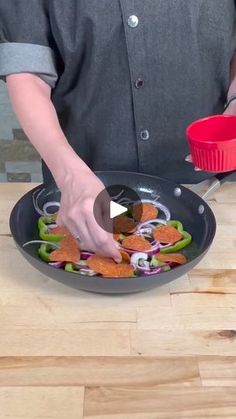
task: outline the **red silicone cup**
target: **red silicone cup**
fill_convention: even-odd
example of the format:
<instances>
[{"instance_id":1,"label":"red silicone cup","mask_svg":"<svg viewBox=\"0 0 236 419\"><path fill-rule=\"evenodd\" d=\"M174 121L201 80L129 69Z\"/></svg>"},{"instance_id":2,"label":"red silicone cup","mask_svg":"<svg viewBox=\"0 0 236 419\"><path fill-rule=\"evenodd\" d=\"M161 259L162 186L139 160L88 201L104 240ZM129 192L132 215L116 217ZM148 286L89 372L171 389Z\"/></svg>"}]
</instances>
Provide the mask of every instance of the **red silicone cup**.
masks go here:
<instances>
[{"instance_id":1,"label":"red silicone cup","mask_svg":"<svg viewBox=\"0 0 236 419\"><path fill-rule=\"evenodd\" d=\"M194 165L202 170L210 172L226 172L236 169L236 116L226 115L216 115L197 120L188 126L186 132Z\"/></svg>"}]
</instances>

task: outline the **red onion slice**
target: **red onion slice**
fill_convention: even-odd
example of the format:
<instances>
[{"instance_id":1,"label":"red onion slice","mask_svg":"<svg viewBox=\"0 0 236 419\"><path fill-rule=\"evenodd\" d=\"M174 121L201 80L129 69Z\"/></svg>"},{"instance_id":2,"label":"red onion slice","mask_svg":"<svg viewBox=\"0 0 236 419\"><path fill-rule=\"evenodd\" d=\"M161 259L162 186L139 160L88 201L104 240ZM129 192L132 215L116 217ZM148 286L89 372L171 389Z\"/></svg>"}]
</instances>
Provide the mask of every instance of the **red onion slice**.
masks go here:
<instances>
[{"instance_id":1,"label":"red onion slice","mask_svg":"<svg viewBox=\"0 0 236 419\"><path fill-rule=\"evenodd\" d=\"M174 243L163 244L159 243L160 249L168 248L172 246L173 244Z\"/></svg>"},{"instance_id":2,"label":"red onion slice","mask_svg":"<svg viewBox=\"0 0 236 419\"><path fill-rule=\"evenodd\" d=\"M150 268L150 264L148 261L148 257L149 257L146 253L142 252L135 252L137 253L133 253L130 260L131 265L133 265L135 269L139 270L140 271L149 270Z\"/></svg>"},{"instance_id":3,"label":"red onion slice","mask_svg":"<svg viewBox=\"0 0 236 419\"><path fill-rule=\"evenodd\" d=\"M29 241L25 243L24 243L22 247L24 247L31 244L46 244L52 246L56 248L60 248L60 244L57 242L52 242L41 240L32 240L30 241Z\"/></svg>"},{"instance_id":4,"label":"red onion slice","mask_svg":"<svg viewBox=\"0 0 236 419\"><path fill-rule=\"evenodd\" d=\"M94 254L91 252L86 251L82 251L81 254L81 258L82 260L86 260L91 256Z\"/></svg>"},{"instance_id":5,"label":"red onion slice","mask_svg":"<svg viewBox=\"0 0 236 419\"><path fill-rule=\"evenodd\" d=\"M156 245L151 248L151 249L146 251L145 253L149 256L153 256L154 255L160 251L160 247L157 243ZM123 250L129 254L130 255L134 255L132 254L137 253L137 250L134 250L128 249L125 247L121 247L121 250Z\"/></svg>"},{"instance_id":6,"label":"red onion slice","mask_svg":"<svg viewBox=\"0 0 236 419\"><path fill-rule=\"evenodd\" d=\"M162 219L156 218L158 219L154 219L143 222L139 224L137 228L137 232L141 231L145 228L149 228L153 230L154 229L156 228L156 225L153 224L159 224L166 225L167 223L167 221Z\"/></svg>"},{"instance_id":7,"label":"red onion slice","mask_svg":"<svg viewBox=\"0 0 236 419\"><path fill-rule=\"evenodd\" d=\"M55 223L51 224L49 224L47 225L48 229L53 230L53 229L58 227L59 226Z\"/></svg>"},{"instance_id":8,"label":"red onion slice","mask_svg":"<svg viewBox=\"0 0 236 419\"><path fill-rule=\"evenodd\" d=\"M65 265L65 263L63 262L50 262L47 264L55 268L59 269L64 267Z\"/></svg>"},{"instance_id":9,"label":"red onion slice","mask_svg":"<svg viewBox=\"0 0 236 419\"><path fill-rule=\"evenodd\" d=\"M96 276L97 274L96 272L90 269L80 269L78 272L79 274L87 276Z\"/></svg>"},{"instance_id":10,"label":"red onion slice","mask_svg":"<svg viewBox=\"0 0 236 419\"><path fill-rule=\"evenodd\" d=\"M88 268L87 264L85 260L80 260L79 262L75 263L72 264L78 269L81 269Z\"/></svg>"},{"instance_id":11,"label":"red onion slice","mask_svg":"<svg viewBox=\"0 0 236 419\"><path fill-rule=\"evenodd\" d=\"M43 206L43 212L45 216L50 216L54 214L55 212L56 211L52 212L48 212L47 210L49 209L47 208L56 207L59 209L60 207L60 203L56 201L50 201L46 203Z\"/></svg>"},{"instance_id":12,"label":"red onion slice","mask_svg":"<svg viewBox=\"0 0 236 419\"><path fill-rule=\"evenodd\" d=\"M35 191L34 191L32 196L34 209L35 209L38 214L42 216L45 215L43 211L39 206L38 201L40 197L45 190L45 188L41 189L40 188Z\"/></svg>"},{"instance_id":13,"label":"red onion slice","mask_svg":"<svg viewBox=\"0 0 236 419\"><path fill-rule=\"evenodd\" d=\"M158 242L157 244L153 246L150 250L143 252L145 253L149 256L152 256L156 254L160 249ZM135 254L133 253L137 253L137 250L134 250L123 247L120 248L125 251L130 255Z\"/></svg>"},{"instance_id":14,"label":"red onion slice","mask_svg":"<svg viewBox=\"0 0 236 419\"><path fill-rule=\"evenodd\" d=\"M144 269L143 274L148 276L151 275L155 275L160 273L163 272L163 268L161 267L160 267L153 269L149 270L145 270Z\"/></svg>"},{"instance_id":15,"label":"red onion slice","mask_svg":"<svg viewBox=\"0 0 236 419\"><path fill-rule=\"evenodd\" d=\"M149 271L150 270L144 271L145 276L146 275L153 275L161 273L171 269L170 265L168 264L164 264L158 267L153 268Z\"/></svg>"},{"instance_id":16,"label":"red onion slice","mask_svg":"<svg viewBox=\"0 0 236 419\"><path fill-rule=\"evenodd\" d=\"M121 197L124 192L124 189L122 190L116 195L111 197L111 199L115 201L116 200L117 200Z\"/></svg>"}]
</instances>

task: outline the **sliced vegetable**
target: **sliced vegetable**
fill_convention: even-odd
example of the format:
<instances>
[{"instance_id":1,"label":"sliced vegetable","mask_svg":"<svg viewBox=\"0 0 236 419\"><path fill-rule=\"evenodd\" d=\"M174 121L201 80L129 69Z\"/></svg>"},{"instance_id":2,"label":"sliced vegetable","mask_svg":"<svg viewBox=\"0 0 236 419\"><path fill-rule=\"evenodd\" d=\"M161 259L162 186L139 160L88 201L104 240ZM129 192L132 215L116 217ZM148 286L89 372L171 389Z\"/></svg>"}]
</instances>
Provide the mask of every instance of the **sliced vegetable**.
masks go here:
<instances>
[{"instance_id":1,"label":"sliced vegetable","mask_svg":"<svg viewBox=\"0 0 236 419\"><path fill-rule=\"evenodd\" d=\"M179 251L180 250L181 250L190 244L192 240L192 236L187 232L186 231L182 231L182 239L178 242L172 246L165 248L160 249L160 253L165 254L170 253L174 253Z\"/></svg>"},{"instance_id":2,"label":"sliced vegetable","mask_svg":"<svg viewBox=\"0 0 236 419\"><path fill-rule=\"evenodd\" d=\"M38 214L43 216L44 214L43 210L39 207L39 202L38 202L41 195L45 192L45 188L40 188L36 190L33 193L32 200L33 198L33 205L35 210Z\"/></svg>"},{"instance_id":3,"label":"sliced vegetable","mask_svg":"<svg viewBox=\"0 0 236 419\"><path fill-rule=\"evenodd\" d=\"M131 257L131 264L137 269L141 272L146 270L150 270L150 264L148 261L148 255L145 253L139 252L135 252Z\"/></svg>"},{"instance_id":4,"label":"sliced vegetable","mask_svg":"<svg viewBox=\"0 0 236 419\"><path fill-rule=\"evenodd\" d=\"M65 264L64 262L49 262L49 265L55 268L59 269L64 268Z\"/></svg>"},{"instance_id":5,"label":"sliced vegetable","mask_svg":"<svg viewBox=\"0 0 236 419\"><path fill-rule=\"evenodd\" d=\"M81 272L79 271L81 270L72 263L66 263L65 268L65 270L68 272L77 273Z\"/></svg>"},{"instance_id":6,"label":"sliced vegetable","mask_svg":"<svg viewBox=\"0 0 236 419\"><path fill-rule=\"evenodd\" d=\"M47 262L51 262L50 255L51 252L55 250L55 246L52 245L54 244L42 243L38 251L40 257L43 261ZM64 262L63 260L62 262Z\"/></svg>"},{"instance_id":7,"label":"sliced vegetable","mask_svg":"<svg viewBox=\"0 0 236 419\"><path fill-rule=\"evenodd\" d=\"M187 232L183 230L183 225L180 221L176 220L172 220L168 222L168 225L178 230L182 237L180 240L171 246L167 247L161 247L160 249L160 253L165 254L170 253L174 253L184 248L190 244L192 240L192 236Z\"/></svg>"},{"instance_id":8,"label":"sliced vegetable","mask_svg":"<svg viewBox=\"0 0 236 419\"><path fill-rule=\"evenodd\" d=\"M167 264L160 261L156 258L156 255L154 255L151 260L150 265L152 268L159 267L166 265Z\"/></svg>"},{"instance_id":9,"label":"sliced vegetable","mask_svg":"<svg viewBox=\"0 0 236 419\"><path fill-rule=\"evenodd\" d=\"M49 215L51 216L41 216L38 220L39 235L42 240L50 241L53 242L55 241L56 242L60 241L63 237L63 234L54 234L48 230L50 225L55 223L55 216L53 215Z\"/></svg>"},{"instance_id":10,"label":"sliced vegetable","mask_svg":"<svg viewBox=\"0 0 236 419\"><path fill-rule=\"evenodd\" d=\"M82 251L81 252L81 259L83 260L87 260L93 253L92 252Z\"/></svg>"},{"instance_id":11,"label":"sliced vegetable","mask_svg":"<svg viewBox=\"0 0 236 419\"><path fill-rule=\"evenodd\" d=\"M59 209L60 209L60 203L56 201L50 201L46 203L43 206L43 211L46 216L49 216L55 214L55 207ZM48 209L53 207L54 211L50 212L48 212Z\"/></svg>"},{"instance_id":12,"label":"sliced vegetable","mask_svg":"<svg viewBox=\"0 0 236 419\"><path fill-rule=\"evenodd\" d=\"M137 226L137 230L138 234L140 231L141 233L147 229L151 232L158 226L156 225L167 225L167 221L158 218L143 222Z\"/></svg>"},{"instance_id":13,"label":"sliced vegetable","mask_svg":"<svg viewBox=\"0 0 236 419\"><path fill-rule=\"evenodd\" d=\"M161 274L159 273L164 272L171 269L170 268L169 266L164 266L162 267L158 267L154 269L150 270L147 270L143 272L144 275L148 275L146 276Z\"/></svg>"},{"instance_id":14,"label":"sliced vegetable","mask_svg":"<svg viewBox=\"0 0 236 419\"><path fill-rule=\"evenodd\" d=\"M25 247L31 244L44 244L51 245L55 250L55 248L59 248L60 246L60 244L55 242L56 243L43 240L33 240L29 241L23 244L23 247Z\"/></svg>"}]
</instances>

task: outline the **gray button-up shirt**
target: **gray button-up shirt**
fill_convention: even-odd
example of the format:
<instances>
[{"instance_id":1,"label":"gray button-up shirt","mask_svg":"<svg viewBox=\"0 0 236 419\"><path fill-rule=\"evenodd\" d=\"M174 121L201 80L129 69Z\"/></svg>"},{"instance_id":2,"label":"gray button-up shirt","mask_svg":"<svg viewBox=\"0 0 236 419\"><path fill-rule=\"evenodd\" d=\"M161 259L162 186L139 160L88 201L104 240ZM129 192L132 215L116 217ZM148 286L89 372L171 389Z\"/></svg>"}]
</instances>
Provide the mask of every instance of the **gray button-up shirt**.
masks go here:
<instances>
[{"instance_id":1,"label":"gray button-up shirt","mask_svg":"<svg viewBox=\"0 0 236 419\"><path fill-rule=\"evenodd\" d=\"M188 148L185 132L187 125L197 118L222 112L228 89L230 62L236 46L236 12L234 0L7 0L0 0L0 75L5 76L12 73L35 72L53 87L52 99L57 111L61 125L71 145L93 170L124 170L145 172L181 182L198 182L208 175L195 171L192 166L184 161ZM49 173L44 165L45 181L51 180Z\"/></svg>"}]
</instances>

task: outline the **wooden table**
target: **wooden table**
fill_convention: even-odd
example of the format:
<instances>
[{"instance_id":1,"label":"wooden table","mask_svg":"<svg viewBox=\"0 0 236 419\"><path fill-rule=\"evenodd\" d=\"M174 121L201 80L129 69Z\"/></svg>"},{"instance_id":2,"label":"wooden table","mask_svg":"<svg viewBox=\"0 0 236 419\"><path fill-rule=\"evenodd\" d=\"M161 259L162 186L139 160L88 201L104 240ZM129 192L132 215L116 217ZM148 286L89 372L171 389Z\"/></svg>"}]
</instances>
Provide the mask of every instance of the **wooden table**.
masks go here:
<instances>
[{"instance_id":1,"label":"wooden table","mask_svg":"<svg viewBox=\"0 0 236 419\"><path fill-rule=\"evenodd\" d=\"M210 203L218 222L217 234L212 248L201 263L187 275L169 284L143 294L113 297L97 295L73 290L42 275L26 262L16 248L9 231L8 220L10 211L16 201L35 184L0 184L0 419L82 419L175 419L236 418L236 184L225 184Z\"/></svg>"}]
</instances>

